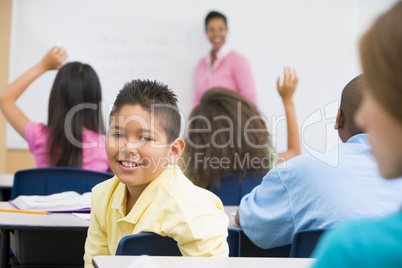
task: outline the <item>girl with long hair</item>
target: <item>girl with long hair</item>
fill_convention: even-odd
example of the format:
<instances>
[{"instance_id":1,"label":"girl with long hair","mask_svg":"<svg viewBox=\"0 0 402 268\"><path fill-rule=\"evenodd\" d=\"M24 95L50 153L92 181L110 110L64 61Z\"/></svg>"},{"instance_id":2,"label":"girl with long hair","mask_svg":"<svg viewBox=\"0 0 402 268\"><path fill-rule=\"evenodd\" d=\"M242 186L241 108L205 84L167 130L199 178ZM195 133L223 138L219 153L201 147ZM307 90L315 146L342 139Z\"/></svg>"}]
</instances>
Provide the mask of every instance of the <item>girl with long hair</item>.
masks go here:
<instances>
[{"instance_id":1,"label":"girl with long hair","mask_svg":"<svg viewBox=\"0 0 402 268\"><path fill-rule=\"evenodd\" d=\"M100 103L102 99L100 82L96 73L90 65L77 62L63 64L68 57L65 49L55 46L35 65L6 87L0 96L0 106L6 118L13 128L28 142L29 150L33 153L37 167L48 167L57 166L74 167L104 172L109 170L105 149L105 142L106 138L103 119L100 112ZM19 107L16 102L33 81L49 70L58 70L49 98L48 124L32 122Z\"/></svg>"}]
</instances>

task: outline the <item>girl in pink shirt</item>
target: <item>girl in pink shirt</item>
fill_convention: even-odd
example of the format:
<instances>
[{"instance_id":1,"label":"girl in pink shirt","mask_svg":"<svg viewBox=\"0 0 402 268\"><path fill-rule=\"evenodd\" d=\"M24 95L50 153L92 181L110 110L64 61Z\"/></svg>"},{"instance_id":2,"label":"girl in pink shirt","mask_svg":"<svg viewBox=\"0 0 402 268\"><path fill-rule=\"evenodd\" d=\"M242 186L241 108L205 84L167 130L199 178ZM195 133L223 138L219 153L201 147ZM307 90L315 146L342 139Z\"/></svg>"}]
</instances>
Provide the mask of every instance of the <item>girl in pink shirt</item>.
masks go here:
<instances>
[{"instance_id":1,"label":"girl in pink shirt","mask_svg":"<svg viewBox=\"0 0 402 268\"><path fill-rule=\"evenodd\" d=\"M35 65L12 83L8 85L0 96L0 106L7 120L22 137L28 141L30 151L34 154L37 167L62 166L75 167L105 172L109 170L105 148L105 136L104 123L100 113L101 89L99 80L97 75L91 66L77 62L62 64L68 57L65 49L61 47L53 47L40 62ZM16 101L32 82L49 70L59 70L56 77L50 94L48 120L47 126L41 123L31 122L21 109L17 106Z\"/></svg>"},{"instance_id":2,"label":"girl in pink shirt","mask_svg":"<svg viewBox=\"0 0 402 268\"><path fill-rule=\"evenodd\" d=\"M225 16L218 12L212 11L207 16L205 20L205 26L207 37L212 45L212 49L208 55L199 61L196 69L195 80L195 101L194 105L198 104L201 97L204 92L214 87L221 87L233 90L240 93L249 100L256 104L256 93L254 81L249 63L245 57L233 51L231 51L224 45L225 43L227 32L227 21Z\"/></svg>"}]
</instances>

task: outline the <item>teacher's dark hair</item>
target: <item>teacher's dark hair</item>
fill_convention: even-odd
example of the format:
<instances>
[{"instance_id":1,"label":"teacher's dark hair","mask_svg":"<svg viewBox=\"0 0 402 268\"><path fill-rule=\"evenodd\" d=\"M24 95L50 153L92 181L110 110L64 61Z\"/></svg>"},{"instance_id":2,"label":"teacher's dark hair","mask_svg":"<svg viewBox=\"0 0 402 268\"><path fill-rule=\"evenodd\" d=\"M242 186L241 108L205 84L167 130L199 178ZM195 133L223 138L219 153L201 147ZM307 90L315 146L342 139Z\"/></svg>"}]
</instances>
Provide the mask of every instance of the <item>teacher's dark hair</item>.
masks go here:
<instances>
[{"instance_id":1,"label":"teacher's dark hair","mask_svg":"<svg viewBox=\"0 0 402 268\"><path fill-rule=\"evenodd\" d=\"M224 20L226 28L228 27L227 24L227 18L221 13L216 11L212 11L208 13L205 19L205 29L207 29L208 22L212 19L217 18L222 18Z\"/></svg>"},{"instance_id":2,"label":"teacher's dark hair","mask_svg":"<svg viewBox=\"0 0 402 268\"><path fill-rule=\"evenodd\" d=\"M49 160L50 166L55 166L82 167L82 146L77 146L72 143L67 135L71 134L76 141L82 143L82 133L84 128L100 134L105 134L104 123L100 111L100 103L102 99L100 82L96 73L92 67L87 64L83 64L79 62L72 62L62 67L58 72L56 77L50 94L48 112L49 144ZM70 124L71 129L65 129L65 121L67 116L73 109L77 109L72 116ZM87 104L92 105L95 109L91 108L79 107L80 104Z\"/></svg>"}]
</instances>

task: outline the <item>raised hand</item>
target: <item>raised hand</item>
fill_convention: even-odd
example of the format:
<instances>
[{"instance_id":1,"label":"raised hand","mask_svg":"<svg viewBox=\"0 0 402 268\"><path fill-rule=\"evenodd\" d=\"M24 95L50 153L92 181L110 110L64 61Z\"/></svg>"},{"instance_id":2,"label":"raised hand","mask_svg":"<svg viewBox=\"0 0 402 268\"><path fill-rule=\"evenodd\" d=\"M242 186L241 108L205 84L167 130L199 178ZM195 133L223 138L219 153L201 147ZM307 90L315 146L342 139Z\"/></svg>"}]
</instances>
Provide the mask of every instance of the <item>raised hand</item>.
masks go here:
<instances>
[{"instance_id":1,"label":"raised hand","mask_svg":"<svg viewBox=\"0 0 402 268\"><path fill-rule=\"evenodd\" d=\"M280 83L280 77L278 77L277 82L277 90L281 97L284 101L292 98L297 86L298 82L298 77L296 72L295 69L291 69L290 67L284 67L284 80L282 86Z\"/></svg>"},{"instance_id":2,"label":"raised hand","mask_svg":"<svg viewBox=\"0 0 402 268\"><path fill-rule=\"evenodd\" d=\"M59 69L65 65L64 61L66 60L68 56L66 51L63 47L53 46L49 51L42 59L40 63L41 64L42 64L46 71L47 70L54 70Z\"/></svg>"},{"instance_id":3,"label":"raised hand","mask_svg":"<svg viewBox=\"0 0 402 268\"><path fill-rule=\"evenodd\" d=\"M280 83L280 79L278 76L277 83L277 89L282 99L286 113L287 125L288 149L287 151L279 154L278 162L288 161L287 160L300 154L301 150L300 147L300 143L298 131L296 115L295 110L295 106L293 100L293 95L296 89L298 82L298 77L295 70L285 66L284 71L284 80L282 86Z\"/></svg>"}]
</instances>

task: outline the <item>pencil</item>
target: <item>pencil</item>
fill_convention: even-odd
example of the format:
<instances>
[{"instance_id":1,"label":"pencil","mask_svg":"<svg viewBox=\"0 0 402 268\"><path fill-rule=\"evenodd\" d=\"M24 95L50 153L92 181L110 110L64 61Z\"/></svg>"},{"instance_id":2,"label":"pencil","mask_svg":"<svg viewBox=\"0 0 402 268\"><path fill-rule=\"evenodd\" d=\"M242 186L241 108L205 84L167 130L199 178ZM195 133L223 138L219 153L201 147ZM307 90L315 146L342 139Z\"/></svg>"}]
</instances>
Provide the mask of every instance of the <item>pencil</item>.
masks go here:
<instances>
[{"instance_id":1,"label":"pencil","mask_svg":"<svg viewBox=\"0 0 402 268\"><path fill-rule=\"evenodd\" d=\"M49 212L37 211L20 210L16 209L1 209L0 207L0 212L12 212L23 213L40 214L50 214Z\"/></svg>"}]
</instances>

